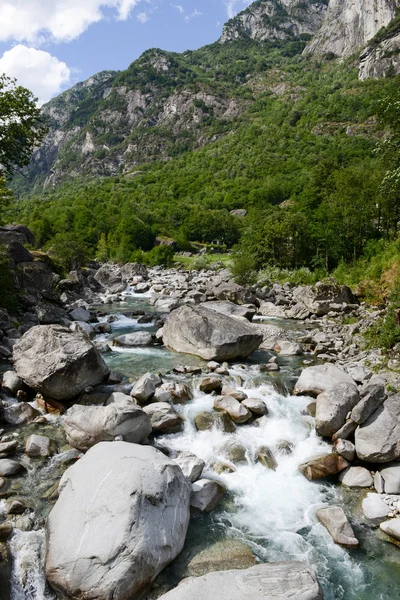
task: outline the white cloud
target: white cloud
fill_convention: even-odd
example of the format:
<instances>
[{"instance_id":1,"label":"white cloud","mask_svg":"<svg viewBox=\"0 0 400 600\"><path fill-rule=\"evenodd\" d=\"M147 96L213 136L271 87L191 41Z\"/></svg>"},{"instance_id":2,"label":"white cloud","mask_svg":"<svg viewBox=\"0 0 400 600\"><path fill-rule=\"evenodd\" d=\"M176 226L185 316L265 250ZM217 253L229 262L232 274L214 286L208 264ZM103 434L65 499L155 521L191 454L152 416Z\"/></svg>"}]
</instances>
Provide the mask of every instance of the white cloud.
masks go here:
<instances>
[{"instance_id":1,"label":"white cloud","mask_svg":"<svg viewBox=\"0 0 400 600\"><path fill-rule=\"evenodd\" d=\"M254 1L255 0L224 0L224 1L229 19L233 18L237 13L241 11Z\"/></svg>"},{"instance_id":2,"label":"white cloud","mask_svg":"<svg viewBox=\"0 0 400 600\"><path fill-rule=\"evenodd\" d=\"M137 20L141 23L143 24L147 22L149 19L148 15L144 12L142 12L137 15Z\"/></svg>"},{"instance_id":3,"label":"white cloud","mask_svg":"<svg viewBox=\"0 0 400 600\"><path fill-rule=\"evenodd\" d=\"M104 8L113 9L114 17L119 20L125 20L130 16L132 9L142 0L0 0L0 41L5 42L9 41L26 42L37 44L49 39L53 41L66 42L73 40L83 33L90 25L104 19Z\"/></svg>"},{"instance_id":4,"label":"white cloud","mask_svg":"<svg viewBox=\"0 0 400 600\"><path fill-rule=\"evenodd\" d=\"M68 66L49 53L44 51L30 48L20 44L5 52L0 59L0 72L17 79L17 83L29 89L39 98L39 103L42 104L61 91L66 86L70 83L71 71Z\"/></svg>"},{"instance_id":5,"label":"white cloud","mask_svg":"<svg viewBox=\"0 0 400 600\"><path fill-rule=\"evenodd\" d=\"M178 10L179 13L182 14L186 11L185 10L182 5L170 5L172 6L177 10Z\"/></svg>"},{"instance_id":6,"label":"white cloud","mask_svg":"<svg viewBox=\"0 0 400 600\"><path fill-rule=\"evenodd\" d=\"M198 17L202 16L204 14L196 9L189 15L185 16L185 21L188 22L192 19Z\"/></svg>"}]
</instances>

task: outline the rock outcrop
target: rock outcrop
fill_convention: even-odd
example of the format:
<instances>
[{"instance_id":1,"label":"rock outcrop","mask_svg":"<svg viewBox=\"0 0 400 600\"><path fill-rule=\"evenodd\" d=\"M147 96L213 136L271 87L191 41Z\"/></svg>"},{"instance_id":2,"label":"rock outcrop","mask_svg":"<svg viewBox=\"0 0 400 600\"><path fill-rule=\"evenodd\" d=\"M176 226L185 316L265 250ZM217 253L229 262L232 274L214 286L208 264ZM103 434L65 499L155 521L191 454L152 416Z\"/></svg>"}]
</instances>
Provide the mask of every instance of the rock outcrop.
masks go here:
<instances>
[{"instance_id":1,"label":"rock outcrop","mask_svg":"<svg viewBox=\"0 0 400 600\"><path fill-rule=\"evenodd\" d=\"M219 314L202 306L191 306L187 305L173 311L168 317L163 328L163 341L166 346L177 352L197 355L206 360L229 360L248 356L257 349L262 340L262 336L254 332L251 326L234 318Z\"/></svg>"},{"instance_id":2,"label":"rock outcrop","mask_svg":"<svg viewBox=\"0 0 400 600\"><path fill-rule=\"evenodd\" d=\"M47 540L46 573L49 583L60 596L83 600L91 597L100 600L128 600L139 597L163 568L181 551L185 540L189 517L190 485L178 465L152 447L121 442L97 444L81 459L66 471L60 483L60 495L48 518L47 525Z\"/></svg>"},{"instance_id":3,"label":"rock outcrop","mask_svg":"<svg viewBox=\"0 0 400 600\"><path fill-rule=\"evenodd\" d=\"M330 0L325 20L321 27L307 47L304 53L321 55L331 53L342 58L348 57L361 48L383 27L387 26L396 14L397 4L395 0Z\"/></svg>"},{"instance_id":4,"label":"rock outcrop","mask_svg":"<svg viewBox=\"0 0 400 600\"><path fill-rule=\"evenodd\" d=\"M400 394L396 394L388 397L386 401L361 425L356 429L355 436L355 441L356 451L359 458L367 462L376 463L384 463L393 461L400 458Z\"/></svg>"},{"instance_id":5,"label":"rock outcrop","mask_svg":"<svg viewBox=\"0 0 400 600\"><path fill-rule=\"evenodd\" d=\"M45 396L59 400L71 399L88 387L102 382L108 373L108 369L96 348L85 334L78 331L73 332L68 328L57 325L41 325L33 327L18 340L13 349L14 366L17 374L27 385Z\"/></svg>"},{"instance_id":6,"label":"rock outcrop","mask_svg":"<svg viewBox=\"0 0 400 600\"><path fill-rule=\"evenodd\" d=\"M280 0L262 0L254 3L225 24L219 43L225 43L237 39L250 39L260 41L283 40L297 38L302 34L314 34L322 24L327 10L326 3L322 1Z\"/></svg>"},{"instance_id":7,"label":"rock outcrop","mask_svg":"<svg viewBox=\"0 0 400 600\"><path fill-rule=\"evenodd\" d=\"M175 589L162 596L159 600L208 600L215 597L221 600L247 600L250 596L254 600L288 600L292 598L299 600L323 600L323 594L314 571L304 563L296 562L280 562L253 566L245 570L234 570L210 573L200 577L186 579Z\"/></svg>"}]
</instances>

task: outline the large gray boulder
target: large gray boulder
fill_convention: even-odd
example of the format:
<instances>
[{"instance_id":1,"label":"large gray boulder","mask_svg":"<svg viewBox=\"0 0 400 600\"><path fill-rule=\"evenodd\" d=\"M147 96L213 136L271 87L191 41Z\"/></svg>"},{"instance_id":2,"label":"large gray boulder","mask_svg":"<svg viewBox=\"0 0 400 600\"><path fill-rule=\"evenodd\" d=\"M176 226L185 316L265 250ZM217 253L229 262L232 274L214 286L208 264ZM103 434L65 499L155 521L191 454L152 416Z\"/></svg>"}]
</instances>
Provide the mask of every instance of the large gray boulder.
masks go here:
<instances>
[{"instance_id":1,"label":"large gray boulder","mask_svg":"<svg viewBox=\"0 0 400 600\"><path fill-rule=\"evenodd\" d=\"M114 440L117 436L121 436L124 441L135 443L140 443L152 432L151 418L138 406L132 402L114 402L106 406L90 406L74 405L67 411L64 423L64 427L68 443L79 450L85 451L100 442L109 442Z\"/></svg>"},{"instance_id":2,"label":"large gray boulder","mask_svg":"<svg viewBox=\"0 0 400 600\"><path fill-rule=\"evenodd\" d=\"M316 405L316 420L315 427L318 434L326 437L330 437L336 432L345 424L347 415L359 402L360 398L356 385L345 383L339 383L339 384L322 393L317 396Z\"/></svg>"},{"instance_id":3,"label":"large gray boulder","mask_svg":"<svg viewBox=\"0 0 400 600\"><path fill-rule=\"evenodd\" d=\"M14 367L17 374L28 386L48 397L60 400L71 399L88 387L101 383L108 374L108 369L98 351L86 335L79 331L73 331L59 325L41 325L30 328L15 345L13 349Z\"/></svg>"},{"instance_id":4,"label":"large gray boulder","mask_svg":"<svg viewBox=\"0 0 400 600\"><path fill-rule=\"evenodd\" d=\"M388 397L386 401L361 425L356 429L355 436L355 440L356 452L359 458L365 461L373 463L385 463L400 459L400 394L396 394Z\"/></svg>"},{"instance_id":5,"label":"large gray boulder","mask_svg":"<svg viewBox=\"0 0 400 600\"><path fill-rule=\"evenodd\" d=\"M323 600L323 594L314 571L304 563L296 562L281 562L257 565L245 570L234 570L209 573L200 577L191 577L186 579L176 588L161 597L160 600L210 600L214 598L221 600L278 600Z\"/></svg>"},{"instance_id":6,"label":"large gray boulder","mask_svg":"<svg viewBox=\"0 0 400 600\"><path fill-rule=\"evenodd\" d=\"M294 392L295 395L306 395L317 396L321 393L330 390L339 384L342 383L355 386L354 380L343 370L331 364L327 363L326 364L313 366L305 368L301 373L300 377L295 385Z\"/></svg>"},{"instance_id":7,"label":"large gray boulder","mask_svg":"<svg viewBox=\"0 0 400 600\"><path fill-rule=\"evenodd\" d=\"M263 337L254 331L250 325L237 319L216 312L207 308L203 305L196 306L186 305L172 312L168 317L163 328L163 341L166 346L175 351L199 356L206 360L229 360L248 356L259 347Z\"/></svg>"},{"instance_id":8,"label":"large gray boulder","mask_svg":"<svg viewBox=\"0 0 400 600\"><path fill-rule=\"evenodd\" d=\"M101 266L97 271L94 276L94 278L104 289L113 294L116 294L123 291L126 287L126 283L123 279L120 268L116 265L108 263Z\"/></svg>"},{"instance_id":9,"label":"large gray boulder","mask_svg":"<svg viewBox=\"0 0 400 600\"><path fill-rule=\"evenodd\" d=\"M238 305L228 301L210 301L203 303L204 307L215 311L220 314L224 314L224 315L237 318L244 319L251 321L256 312L255 307L251 307Z\"/></svg>"},{"instance_id":10,"label":"large gray boulder","mask_svg":"<svg viewBox=\"0 0 400 600\"><path fill-rule=\"evenodd\" d=\"M357 547L360 544L356 538L353 530L342 507L336 506L331 506L329 507L323 508L317 511L316 515L318 519L328 531L335 543L343 546L349 548Z\"/></svg>"},{"instance_id":11,"label":"large gray boulder","mask_svg":"<svg viewBox=\"0 0 400 600\"><path fill-rule=\"evenodd\" d=\"M179 554L184 545L189 519L190 485L178 465L154 448L121 442L97 444L81 459L66 471L61 480L59 497L48 518L47 525L47 540L46 573L49 583L60 596L82 600L93 598L97 600L131 600L139 597L164 567Z\"/></svg>"},{"instance_id":12,"label":"large gray boulder","mask_svg":"<svg viewBox=\"0 0 400 600\"><path fill-rule=\"evenodd\" d=\"M357 305L358 301L348 286L333 284L328 284L320 282L311 287L306 286L298 287L293 290L293 298L295 302L303 305L312 313L321 316L328 314L333 308L337 310L341 307L345 308L348 305Z\"/></svg>"}]
</instances>

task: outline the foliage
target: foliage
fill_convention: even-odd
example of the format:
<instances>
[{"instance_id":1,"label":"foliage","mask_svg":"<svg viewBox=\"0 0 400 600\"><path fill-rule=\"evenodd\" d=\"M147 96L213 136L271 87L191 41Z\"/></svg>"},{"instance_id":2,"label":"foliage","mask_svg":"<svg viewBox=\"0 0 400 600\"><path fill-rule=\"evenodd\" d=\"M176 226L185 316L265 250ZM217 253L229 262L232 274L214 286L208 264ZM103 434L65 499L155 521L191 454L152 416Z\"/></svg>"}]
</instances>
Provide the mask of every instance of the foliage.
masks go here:
<instances>
[{"instance_id":1,"label":"foliage","mask_svg":"<svg viewBox=\"0 0 400 600\"><path fill-rule=\"evenodd\" d=\"M16 289L14 283L14 279L12 271L10 267L10 259L6 248L4 245L0 245L0 288L1 292L0 297L0 308L4 308L14 313L18 307L18 299Z\"/></svg>"},{"instance_id":2,"label":"foliage","mask_svg":"<svg viewBox=\"0 0 400 600\"><path fill-rule=\"evenodd\" d=\"M275 282L282 284L287 283L294 285L313 285L318 281L325 279L327 276L327 272L322 269L318 269L312 271L306 267L302 267L298 269L282 269L278 267L268 266L259 273L258 278L259 283L263 285L270 285Z\"/></svg>"},{"instance_id":3,"label":"foliage","mask_svg":"<svg viewBox=\"0 0 400 600\"><path fill-rule=\"evenodd\" d=\"M16 169L29 164L33 150L42 140L46 130L40 109L37 105L37 100L28 89L17 85L17 81L4 75L0 75L0 164L7 174L13 173Z\"/></svg>"},{"instance_id":4,"label":"foliage","mask_svg":"<svg viewBox=\"0 0 400 600\"><path fill-rule=\"evenodd\" d=\"M50 245L47 248L49 255L67 271L80 268L85 263L88 258L88 252L87 248L78 236L73 233L57 233L52 240Z\"/></svg>"},{"instance_id":5,"label":"foliage","mask_svg":"<svg viewBox=\"0 0 400 600\"><path fill-rule=\"evenodd\" d=\"M6 220L5 217L5 213L6 209L10 206L13 196L12 192L7 186L5 177L0 176L0 225L4 224Z\"/></svg>"}]
</instances>

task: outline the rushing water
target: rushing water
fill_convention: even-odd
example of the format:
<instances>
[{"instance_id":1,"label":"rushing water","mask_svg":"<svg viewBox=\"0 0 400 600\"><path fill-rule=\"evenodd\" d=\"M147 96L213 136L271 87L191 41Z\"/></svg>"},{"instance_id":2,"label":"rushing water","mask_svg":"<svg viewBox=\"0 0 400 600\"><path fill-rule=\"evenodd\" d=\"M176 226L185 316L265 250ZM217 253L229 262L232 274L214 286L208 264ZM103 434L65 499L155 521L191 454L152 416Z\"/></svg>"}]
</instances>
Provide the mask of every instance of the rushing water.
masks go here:
<instances>
[{"instance_id":1,"label":"rushing water","mask_svg":"<svg viewBox=\"0 0 400 600\"><path fill-rule=\"evenodd\" d=\"M269 414L258 421L258 425L239 425L234 435L216 431L197 431L193 424L194 418L199 412L213 409L213 398L198 391L198 377L192 377L194 396L190 403L176 406L184 418L184 428L182 432L157 438L157 443L174 451L189 450L206 462L205 476L223 481L228 491L216 510L209 515L193 515L185 548L200 549L218 540L234 537L247 543L260 561L299 560L312 564L316 569L327 600L394 600L400 598L400 550L378 538L375 531L364 524L360 510L361 492L347 492L332 481L310 482L298 472L298 466L316 454L329 451L329 446L315 434L312 419L305 410L310 399L290 396L285 391L309 357L280 358L281 372L277 374L263 373L258 366L268 358L268 353L256 352L246 363L230 365L229 373L234 387L244 390L249 397L264 399ZM52 600L53 596L46 587L43 573L44 531L17 531L11 541L11 549L14 560L12 600ZM185 377L171 374L173 367L183 364L205 365L199 358L174 354L162 347L128 349L116 348L104 357L111 368L133 378L147 371L168 373L165 377L187 382ZM350 517L361 544L358 550L347 550L334 544L324 527L316 521L316 509L333 504L342 504ZM136 317L126 316L132 311L143 309L150 313L148 298L127 295L123 303L101 308L119 317L112 325L111 337L136 330L151 329L152 325L139 325ZM64 456L51 459L46 467L30 470L27 485L36 490L45 477L48 489L58 475L58 466L69 458ZM240 442L246 449L246 463L231 465L224 455L222 447L228 440ZM256 460L258 448L266 445L273 451L278 464L275 471L266 468ZM179 578L179 558L161 575L161 579L176 582ZM212 467L216 461L228 463L234 471L217 474ZM295 335L300 332L298 324L273 321ZM278 451L282 441L291 444L293 450L289 455ZM44 517L46 512L39 501L34 507Z\"/></svg>"}]
</instances>

